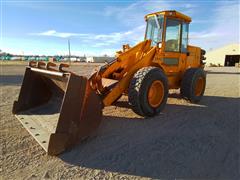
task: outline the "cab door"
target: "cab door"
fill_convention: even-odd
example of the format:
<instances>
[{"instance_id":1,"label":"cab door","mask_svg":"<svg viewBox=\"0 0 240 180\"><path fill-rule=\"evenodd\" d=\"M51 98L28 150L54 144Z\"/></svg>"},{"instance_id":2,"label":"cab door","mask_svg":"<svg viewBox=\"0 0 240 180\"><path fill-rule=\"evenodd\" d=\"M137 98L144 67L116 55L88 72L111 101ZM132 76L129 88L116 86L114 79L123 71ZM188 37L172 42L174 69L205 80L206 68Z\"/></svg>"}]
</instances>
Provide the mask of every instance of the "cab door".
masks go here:
<instances>
[{"instance_id":1,"label":"cab door","mask_svg":"<svg viewBox=\"0 0 240 180\"><path fill-rule=\"evenodd\" d=\"M178 81L179 73L181 73L184 69L185 65L185 61L187 54L187 39L189 38L185 37L183 40L183 33L184 31L184 36L186 36L186 32L185 34L186 28L182 20L167 17L165 23L165 34L163 47L162 66L164 66L165 71L168 77L170 85L173 88L178 86Z\"/></svg>"}]
</instances>

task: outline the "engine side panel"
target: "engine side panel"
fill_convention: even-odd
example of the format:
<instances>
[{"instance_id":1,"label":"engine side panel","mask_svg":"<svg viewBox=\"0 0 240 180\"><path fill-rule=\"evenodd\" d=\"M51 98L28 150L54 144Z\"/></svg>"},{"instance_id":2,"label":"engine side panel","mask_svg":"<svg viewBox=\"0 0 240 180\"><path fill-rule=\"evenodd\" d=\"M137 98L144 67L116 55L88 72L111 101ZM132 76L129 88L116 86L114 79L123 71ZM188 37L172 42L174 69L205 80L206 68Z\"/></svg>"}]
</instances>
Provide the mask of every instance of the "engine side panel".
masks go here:
<instances>
[{"instance_id":1,"label":"engine side panel","mask_svg":"<svg viewBox=\"0 0 240 180\"><path fill-rule=\"evenodd\" d=\"M186 66L185 70L186 69L193 67L201 67L201 63L200 59L201 53L201 48L194 46L190 46L189 44L188 49L189 55L187 57L186 62Z\"/></svg>"}]
</instances>

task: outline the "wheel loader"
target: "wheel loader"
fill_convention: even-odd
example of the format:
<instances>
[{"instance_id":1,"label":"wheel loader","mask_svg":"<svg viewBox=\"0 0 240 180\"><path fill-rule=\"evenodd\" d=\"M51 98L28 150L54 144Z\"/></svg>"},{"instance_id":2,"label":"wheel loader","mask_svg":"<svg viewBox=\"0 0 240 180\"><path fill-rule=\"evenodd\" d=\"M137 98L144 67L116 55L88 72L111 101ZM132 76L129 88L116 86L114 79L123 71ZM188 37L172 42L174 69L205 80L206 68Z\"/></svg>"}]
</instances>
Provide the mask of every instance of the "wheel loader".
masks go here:
<instances>
[{"instance_id":1,"label":"wheel loader","mask_svg":"<svg viewBox=\"0 0 240 180\"><path fill-rule=\"evenodd\" d=\"M94 133L100 124L102 117L102 111L105 106L109 106L115 103L123 94L128 96L128 101L134 112L143 117L150 117L158 115L163 109L167 101L169 89L180 89L181 96L193 103L199 102L204 94L206 81L206 76L204 70L205 51L198 47L194 46L188 44L188 34L191 18L179 12L171 10L152 13L145 16L146 24L145 40L132 47L128 45L123 45L123 49L117 52L114 60L98 68L89 78L82 76L70 71L67 64L63 64L58 65L52 62L30 62L26 69L18 100L14 102L13 109L13 113L22 124L44 149L50 155L57 155L79 143Z\"/></svg>"}]
</instances>

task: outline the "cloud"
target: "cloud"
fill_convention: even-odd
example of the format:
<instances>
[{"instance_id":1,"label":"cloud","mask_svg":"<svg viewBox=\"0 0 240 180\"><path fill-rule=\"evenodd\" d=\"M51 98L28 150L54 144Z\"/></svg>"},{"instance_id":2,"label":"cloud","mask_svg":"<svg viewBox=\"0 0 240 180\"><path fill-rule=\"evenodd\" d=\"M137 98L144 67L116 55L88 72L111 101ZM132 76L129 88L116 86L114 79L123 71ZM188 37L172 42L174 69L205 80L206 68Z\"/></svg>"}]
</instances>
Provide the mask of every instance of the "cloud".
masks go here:
<instances>
[{"instance_id":1,"label":"cloud","mask_svg":"<svg viewBox=\"0 0 240 180\"><path fill-rule=\"evenodd\" d=\"M37 33L30 33L30 35L39 36L57 37L62 38L76 38L80 40L80 41L93 47L105 47L115 45L120 45L120 43L127 43L134 44L138 42L143 40L144 34L145 26L140 26L125 32L115 32L107 34L84 34L80 33L62 32L58 32L55 30L51 30L43 32Z\"/></svg>"},{"instance_id":2,"label":"cloud","mask_svg":"<svg viewBox=\"0 0 240 180\"><path fill-rule=\"evenodd\" d=\"M213 48L227 44L232 43L239 42L239 1L222 1L214 3L213 2L197 3L185 3L177 1L140 1L124 7L110 6L105 7L105 16L114 17L123 25L127 26L125 27L143 26L145 22L144 22L143 18L146 14L158 11L174 9L192 17L193 21L190 26L190 42L191 44L200 46L207 49L213 47ZM143 32L139 32L139 36ZM215 8L209 8L215 6ZM192 28L195 31L191 31Z\"/></svg>"},{"instance_id":3,"label":"cloud","mask_svg":"<svg viewBox=\"0 0 240 180\"><path fill-rule=\"evenodd\" d=\"M203 31L194 32L190 32L190 42L194 44L205 48L206 49L221 47L221 46L232 43L240 43L239 34L239 6L238 2L221 2L213 11L211 16L209 18L208 16L209 22L204 23L203 27L205 27Z\"/></svg>"},{"instance_id":4,"label":"cloud","mask_svg":"<svg viewBox=\"0 0 240 180\"><path fill-rule=\"evenodd\" d=\"M30 35L41 36L50 36L55 37L66 38L75 37L73 36L77 37L75 36L80 37L85 37L89 35L87 34L82 34L74 33L58 32L55 30L51 30L47 31L38 33L30 33Z\"/></svg>"},{"instance_id":5,"label":"cloud","mask_svg":"<svg viewBox=\"0 0 240 180\"><path fill-rule=\"evenodd\" d=\"M193 39L208 39L208 41L210 37L210 39L212 38L216 38L220 36L223 36L224 34L225 33L221 33L209 32L204 31L202 32L194 32L190 34L192 35L188 38Z\"/></svg>"},{"instance_id":6,"label":"cloud","mask_svg":"<svg viewBox=\"0 0 240 180\"><path fill-rule=\"evenodd\" d=\"M124 39L124 37L126 41L129 37L128 42L135 44L138 42L143 40L144 36L145 25L144 16L150 13L157 12L165 10L169 10L174 9L179 11L185 14L190 15L194 14L196 12L199 5L198 4L184 3L177 1L139 1L126 6L107 6L104 11L105 12L104 16L111 18L115 17L114 18L125 27L134 29L132 33L128 33L131 35L127 36L123 34L119 35ZM100 43L96 43L95 45L96 47L104 45L105 44ZM142 28L137 28L140 27Z\"/></svg>"},{"instance_id":7,"label":"cloud","mask_svg":"<svg viewBox=\"0 0 240 180\"><path fill-rule=\"evenodd\" d=\"M132 45L138 43L138 42L143 40L144 38L144 34L145 26L140 26L125 32L116 33L112 33L105 35L99 35L93 36L93 39L96 40L96 44L92 45L95 47L100 47L104 46L117 45L124 44L128 43Z\"/></svg>"},{"instance_id":8,"label":"cloud","mask_svg":"<svg viewBox=\"0 0 240 180\"><path fill-rule=\"evenodd\" d=\"M181 1L166 1L168 0L156 1L151 0L149 1L139 1L126 6L107 6L104 11L105 12L105 16L111 17L115 17L118 21L120 23L128 27L130 27L139 26L144 24L144 16L150 13L157 12L165 10L178 10L188 15L191 15L195 11L198 6L197 4L184 3Z\"/></svg>"},{"instance_id":9,"label":"cloud","mask_svg":"<svg viewBox=\"0 0 240 180\"><path fill-rule=\"evenodd\" d=\"M144 16L149 13L170 9L174 9L192 17L193 21L190 27L190 44L199 46L206 49L213 48L238 41L239 43L239 6L238 2L232 1L220 2L216 2L214 9L209 8L214 6L211 2L201 3L185 3L178 1L164 1L140 1L126 5L116 6L106 6L101 14L107 18L109 18L121 24L126 30L124 31L114 32L106 34L98 34L94 33L88 34L84 34L80 32L59 32L55 30L50 30L38 33L31 33L31 35L40 36L76 39L83 44L87 45L90 48L98 49L103 52L109 52L115 49L120 48L121 44L129 43L131 46L143 40L144 36L145 25ZM205 3L211 3L209 6Z\"/></svg>"}]
</instances>

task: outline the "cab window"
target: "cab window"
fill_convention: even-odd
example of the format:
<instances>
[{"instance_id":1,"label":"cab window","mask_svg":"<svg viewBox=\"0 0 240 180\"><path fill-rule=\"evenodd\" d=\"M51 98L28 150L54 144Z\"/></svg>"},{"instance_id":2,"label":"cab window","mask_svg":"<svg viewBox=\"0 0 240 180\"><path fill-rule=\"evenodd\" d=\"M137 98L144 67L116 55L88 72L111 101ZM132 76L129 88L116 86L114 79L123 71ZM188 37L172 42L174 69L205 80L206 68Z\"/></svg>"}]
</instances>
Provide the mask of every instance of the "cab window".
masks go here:
<instances>
[{"instance_id":1,"label":"cab window","mask_svg":"<svg viewBox=\"0 0 240 180\"><path fill-rule=\"evenodd\" d=\"M162 40L162 33L163 21L163 17L161 16L153 16L149 18L148 17L147 23L146 34L145 39L153 41L151 45L154 46L158 43L160 43Z\"/></svg>"},{"instance_id":2,"label":"cab window","mask_svg":"<svg viewBox=\"0 0 240 180\"><path fill-rule=\"evenodd\" d=\"M165 51L174 52L180 52L180 36L181 22L177 20L173 19L167 19L166 24L166 29L165 46Z\"/></svg>"},{"instance_id":3,"label":"cab window","mask_svg":"<svg viewBox=\"0 0 240 180\"><path fill-rule=\"evenodd\" d=\"M188 38L189 26L189 24L187 23L183 23L182 26L182 41L181 52L183 53L187 53Z\"/></svg>"}]
</instances>

